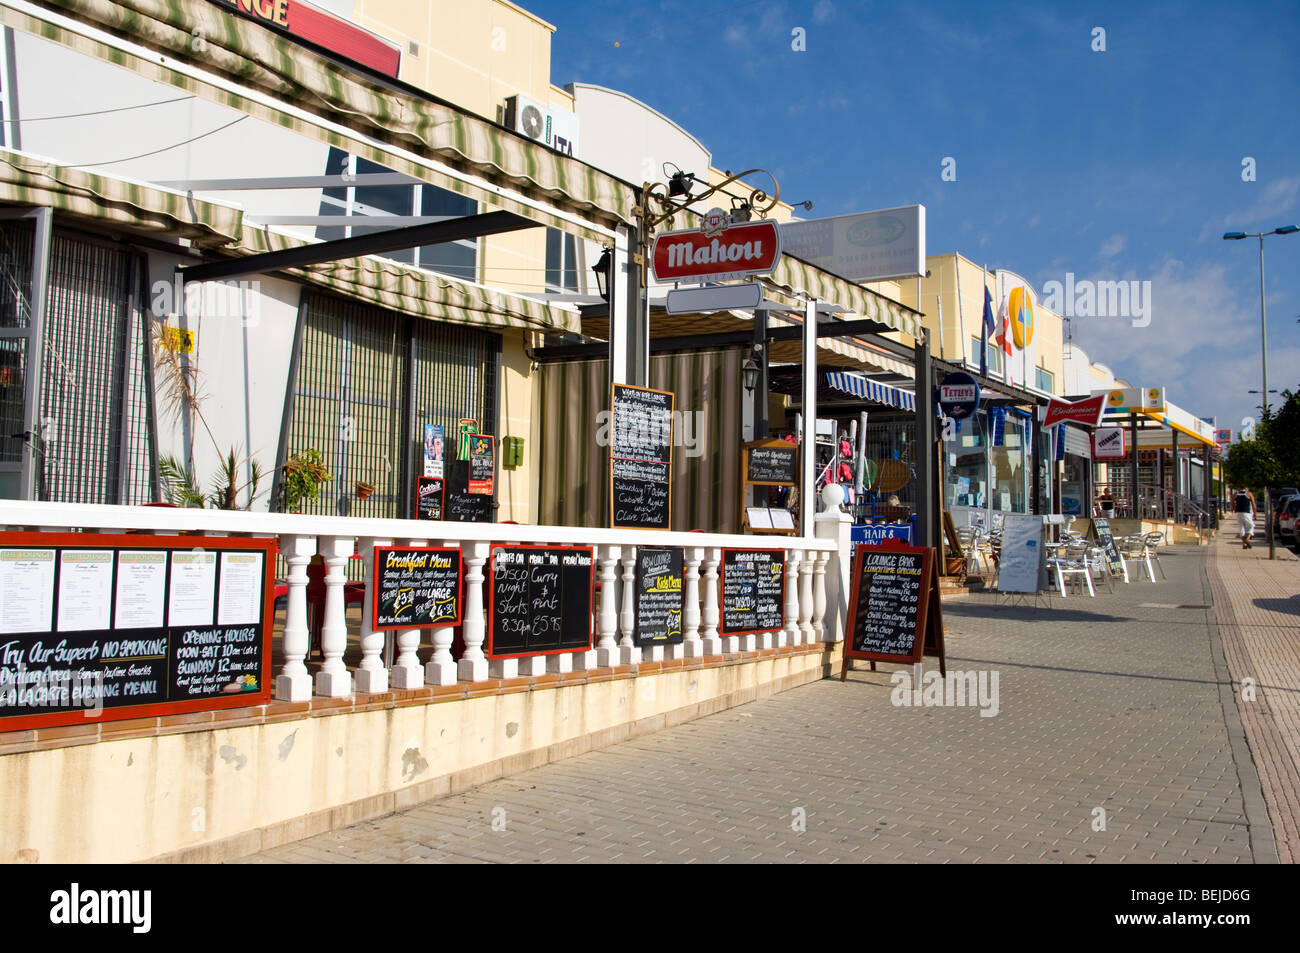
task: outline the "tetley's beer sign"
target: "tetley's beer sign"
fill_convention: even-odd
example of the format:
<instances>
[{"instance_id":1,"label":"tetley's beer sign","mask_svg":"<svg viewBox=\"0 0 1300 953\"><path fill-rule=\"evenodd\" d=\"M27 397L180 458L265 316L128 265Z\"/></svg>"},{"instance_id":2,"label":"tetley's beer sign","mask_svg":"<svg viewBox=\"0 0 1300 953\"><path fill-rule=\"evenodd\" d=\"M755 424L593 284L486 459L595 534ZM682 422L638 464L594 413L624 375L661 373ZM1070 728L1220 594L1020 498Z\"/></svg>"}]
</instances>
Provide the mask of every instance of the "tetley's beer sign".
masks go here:
<instances>
[{"instance_id":1,"label":"tetley's beer sign","mask_svg":"<svg viewBox=\"0 0 1300 953\"><path fill-rule=\"evenodd\" d=\"M771 273L779 262L781 254L781 237L776 221L768 220L728 225L720 210L714 210L704 217L703 228L662 233L655 239L652 254L652 267L655 280L696 282L728 280Z\"/></svg>"}]
</instances>

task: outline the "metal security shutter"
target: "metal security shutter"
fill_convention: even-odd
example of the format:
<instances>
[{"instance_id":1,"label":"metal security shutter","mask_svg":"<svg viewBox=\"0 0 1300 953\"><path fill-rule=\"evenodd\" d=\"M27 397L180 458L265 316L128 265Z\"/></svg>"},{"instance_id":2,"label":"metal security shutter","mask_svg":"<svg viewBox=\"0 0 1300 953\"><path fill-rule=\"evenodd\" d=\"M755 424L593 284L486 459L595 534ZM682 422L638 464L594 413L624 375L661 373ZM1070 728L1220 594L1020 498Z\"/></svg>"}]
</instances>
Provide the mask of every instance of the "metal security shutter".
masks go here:
<instances>
[{"instance_id":1,"label":"metal security shutter","mask_svg":"<svg viewBox=\"0 0 1300 953\"><path fill-rule=\"evenodd\" d=\"M150 409L150 361L146 328L147 316L140 306L141 255L123 247L56 233L52 244L41 397L43 453L37 479L39 499L73 502L137 504L153 500L154 445Z\"/></svg>"},{"instance_id":2,"label":"metal security shutter","mask_svg":"<svg viewBox=\"0 0 1300 953\"><path fill-rule=\"evenodd\" d=\"M0 223L0 330L0 401L0 466L7 472L16 496L23 448L25 388L27 377L27 351L26 330L29 326L29 292L31 279L33 231L30 223ZM19 329L24 329L21 335L12 337Z\"/></svg>"},{"instance_id":3,"label":"metal security shutter","mask_svg":"<svg viewBox=\"0 0 1300 953\"><path fill-rule=\"evenodd\" d=\"M305 294L285 456L310 448L320 450L334 478L317 501L304 504L304 512L380 517L409 516L424 423L442 423L453 435L458 417L474 417L485 424L484 431L496 432L496 381L500 357L499 335L411 318L342 298L309 293ZM356 498L356 482L374 483L376 492L365 501Z\"/></svg>"}]
</instances>

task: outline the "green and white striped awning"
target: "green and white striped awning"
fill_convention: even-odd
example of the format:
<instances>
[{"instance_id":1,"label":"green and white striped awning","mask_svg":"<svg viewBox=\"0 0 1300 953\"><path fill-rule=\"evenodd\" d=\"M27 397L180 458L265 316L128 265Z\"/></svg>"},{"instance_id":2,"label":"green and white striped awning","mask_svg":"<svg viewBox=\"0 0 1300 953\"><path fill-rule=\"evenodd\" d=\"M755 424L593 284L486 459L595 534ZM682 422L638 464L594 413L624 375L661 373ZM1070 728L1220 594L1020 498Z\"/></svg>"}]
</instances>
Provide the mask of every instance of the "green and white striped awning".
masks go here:
<instances>
[{"instance_id":1,"label":"green and white striped awning","mask_svg":"<svg viewBox=\"0 0 1300 953\"><path fill-rule=\"evenodd\" d=\"M591 166L537 144L477 115L340 68L323 56L253 22L227 13L215 4L169 0L47 0L22 11L0 5L0 22L177 88L371 160L387 168L593 240L608 240L589 223L606 228L631 220L635 197L631 186ZM526 200L501 193L505 188Z\"/></svg>"},{"instance_id":2,"label":"green and white striped awning","mask_svg":"<svg viewBox=\"0 0 1300 953\"><path fill-rule=\"evenodd\" d=\"M0 202L51 207L57 211L135 229L186 238L197 246L223 246L238 241L243 232L243 214L241 209L190 198L183 194L81 169L59 166L41 157L0 148Z\"/></svg>"}]
</instances>

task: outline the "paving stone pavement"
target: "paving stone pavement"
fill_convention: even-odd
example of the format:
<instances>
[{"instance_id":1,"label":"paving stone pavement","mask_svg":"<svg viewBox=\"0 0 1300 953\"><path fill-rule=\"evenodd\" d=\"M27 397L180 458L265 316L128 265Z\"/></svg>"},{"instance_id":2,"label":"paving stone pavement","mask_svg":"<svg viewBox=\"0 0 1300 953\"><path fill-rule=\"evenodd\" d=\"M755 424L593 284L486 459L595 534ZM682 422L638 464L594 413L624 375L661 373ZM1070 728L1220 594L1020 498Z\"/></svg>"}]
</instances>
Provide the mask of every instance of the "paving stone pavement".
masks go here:
<instances>
[{"instance_id":1,"label":"paving stone pavement","mask_svg":"<svg viewBox=\"0 0 1300 953\"><path fill-rule=\"evenodd\" d=\"M891 672L911 669L883 664L879 672L853 671L846 683L827 679L757 702L488 784L467 793L243 858L253 863L444 862L1083 862L1245 862L1276 859L1268 819L1227 678L1209 594L1205 548L1182 546L1162 557L1168 581L1120 584L1114 594L1038 597L1038 605L1009 605L1010 598L984 594L945 602L949 670L998 672L997 715L982 718L979 707L897 707L891 703Z\"/></svg>"}]
</instances>

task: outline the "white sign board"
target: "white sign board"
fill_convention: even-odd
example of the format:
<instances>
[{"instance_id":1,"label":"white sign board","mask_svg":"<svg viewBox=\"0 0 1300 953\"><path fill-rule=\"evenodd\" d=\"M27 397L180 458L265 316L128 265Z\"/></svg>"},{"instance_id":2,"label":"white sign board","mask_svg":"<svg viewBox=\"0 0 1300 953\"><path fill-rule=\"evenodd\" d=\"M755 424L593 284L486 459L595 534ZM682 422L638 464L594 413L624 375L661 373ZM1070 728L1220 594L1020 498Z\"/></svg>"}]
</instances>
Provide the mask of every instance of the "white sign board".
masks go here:
<instances>
[{"instance_id":1,"label":"white sign board","mask_svg":"<svg viewBox=\"0 0 1300 953\"><path fill-rule=\"evenodd\" d=\"M1126 449L1125 432L1121 427L1099 428L1094 435L1094 458L1121 458L1126 456Z\"/></svg>"},{"instance_id":2,"label":"white sign board","mask_svg":"<svg viewBox=\"0 0 1300 953\"><path fill-rule=\"evenodd\" d=\"M752 310L762 302L762 287L756 282L742 284L697 288L672 289L666 293L666 308L668 314L688 314L712 312L726 310Z\"/></svg>"},{"instance_id":3,"label":"white sign board","mask_svg":"<svg viewBox=\"0 0 1300 953\"><path fill-rule=\"evenodd\" d=\"M925 208L920 205L902 207L799 222L784 223L780 226L783 248L786 253L851 281L869 281L909 277L923 277L926 271Z\"/></svg>"},{"instance_id":4,"label":"white sign board","mask_svg":"<svg viewBox=\"0 0 1300 953\"><path fill-rule=\"evenodd\" d=\"M1009 513L1004 516L1001 548L999 559L998 592L1034 593L1038 591L1044 560L1043 532L1044 524L1041 516Z\"/></svg>"}]
</instances>

